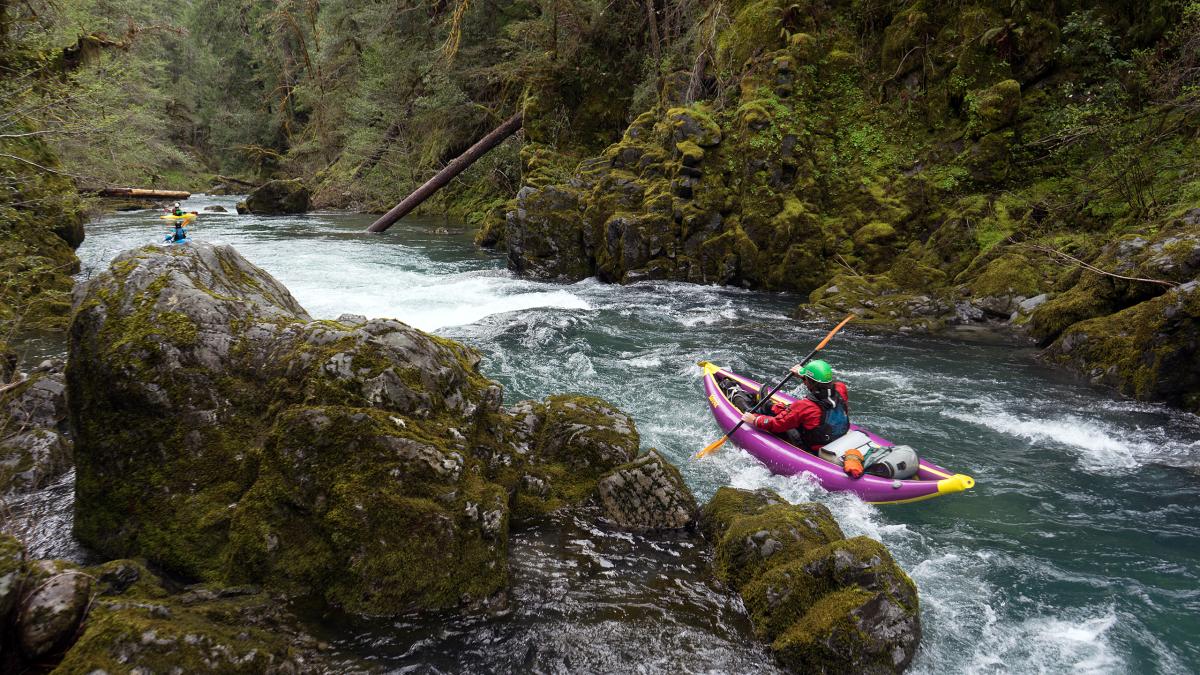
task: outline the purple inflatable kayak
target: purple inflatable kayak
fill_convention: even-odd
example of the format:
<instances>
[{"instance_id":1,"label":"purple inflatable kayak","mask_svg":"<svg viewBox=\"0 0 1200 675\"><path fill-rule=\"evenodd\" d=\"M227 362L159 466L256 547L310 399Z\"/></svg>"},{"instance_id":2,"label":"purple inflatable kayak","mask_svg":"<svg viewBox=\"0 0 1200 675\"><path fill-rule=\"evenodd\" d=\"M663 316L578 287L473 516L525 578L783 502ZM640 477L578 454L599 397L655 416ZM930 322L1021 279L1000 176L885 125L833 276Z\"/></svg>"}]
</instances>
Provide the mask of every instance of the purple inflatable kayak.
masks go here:
<instances>
[{"instance_id":1,"label":"purple inflatable kayak","mask_svg":"<svg viewBox=\"0 0 1200 675\"><path fill-rule=\"evenodd\" d=\"M831 491L852 491L869 503L893 504L919 501L972 488L975 482L970 476L952 473L922 458L916 475L907 479L886 478L868 474L853 480L843 472L840 465L801 450L772 434L743 425L732 435L731 440L764 464L776 475L793 475L806 472L814 476L825 489ZM727 433L740 419L741 413L730 401L718 385L718 379L730 378L748 392L759 392L760 383L707 362L702 362L705 391L718 425ZM889 448L895 444L855 425L851 425L851 432L835 442L861 448L865 454L875 448ZM781 391L774 396L775 400L789 404L797 400Z\"/></svg>"}]
</instances>

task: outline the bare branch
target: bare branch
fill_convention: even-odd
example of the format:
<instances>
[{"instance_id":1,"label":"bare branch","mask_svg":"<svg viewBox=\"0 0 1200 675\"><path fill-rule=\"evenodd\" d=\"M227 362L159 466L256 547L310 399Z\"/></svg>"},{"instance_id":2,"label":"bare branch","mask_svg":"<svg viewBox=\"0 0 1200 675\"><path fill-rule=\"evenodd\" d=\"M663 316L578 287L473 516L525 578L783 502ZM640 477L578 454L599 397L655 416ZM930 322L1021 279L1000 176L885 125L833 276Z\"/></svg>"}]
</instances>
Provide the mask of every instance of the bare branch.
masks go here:
<instances>
[{"instance_id":1,"label":"bare branch","mask_svg":"<svg viewBox=\"0 0 1200 675\"><path fill-rule=\"evenodd\" d=\"M1179 284L1171 281L1128 276L1106 271L1059 250L1047 246L1027 243L1020 243L1015 245L1027 247L1073 263L1078 266L1098 274L1125 280L1157 284L1172 288L1179 286Z\"/></svg>"}]
</instances>

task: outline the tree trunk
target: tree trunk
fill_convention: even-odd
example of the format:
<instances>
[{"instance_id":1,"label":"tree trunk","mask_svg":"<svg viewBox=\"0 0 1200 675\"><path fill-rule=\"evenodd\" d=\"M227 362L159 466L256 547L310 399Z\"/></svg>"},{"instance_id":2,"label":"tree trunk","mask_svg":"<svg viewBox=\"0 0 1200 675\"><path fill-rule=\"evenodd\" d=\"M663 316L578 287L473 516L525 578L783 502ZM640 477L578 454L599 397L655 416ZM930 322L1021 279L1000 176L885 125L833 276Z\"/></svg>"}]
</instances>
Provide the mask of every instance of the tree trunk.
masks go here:
<instances>
[{"instance_id":1,"label":"tree trunk","mask_svg":"<svg viewBox=\"0 0 1200 675\"><path fill-rule=\"evenodd\" d=\"M175 199L180 200L189 198L191 193L184 191L179 191L148 189L126 188L104 188L96 192L100 197L119 198Z\"/></svg>"},{"instance_id":2,"label":"tree trunk","mask_svg":"<svg viewBox=\"0 0 1200 675\"><path fill-rule=\"evenodd\" d=\"M522 127L522 113L518 112L500 126L474 144L396 206L380 218L368 228L368 232L377 233L385 231L398 220L421 204L427 198L450 182L455 177L470 166L482 156Z\"/></svg>"}]
</instances>

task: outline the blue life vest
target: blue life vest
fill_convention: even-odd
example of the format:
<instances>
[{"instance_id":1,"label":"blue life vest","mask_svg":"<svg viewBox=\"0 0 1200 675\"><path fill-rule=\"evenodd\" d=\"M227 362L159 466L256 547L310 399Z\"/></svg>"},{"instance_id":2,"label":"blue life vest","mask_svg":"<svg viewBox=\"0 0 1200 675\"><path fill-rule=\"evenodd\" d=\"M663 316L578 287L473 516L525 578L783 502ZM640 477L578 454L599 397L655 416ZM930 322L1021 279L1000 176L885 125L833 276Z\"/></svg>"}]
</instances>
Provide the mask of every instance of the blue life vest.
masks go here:
<instances>
[{"instance_id":1,"label":"blue life vest","mask_svg":"<svg viewBox=\"0 0 1200 675\"><path fill-rule=\"evenodd\" d=\"M838 391L832 385L820 395L814 392L809 392L808 399L813 401L820 406L822 413L821 423L815 428L801 431L802 437L805 444L810 448L821 447L846 434L850 427L847 404Z\"/></svg>"}]
</instances>

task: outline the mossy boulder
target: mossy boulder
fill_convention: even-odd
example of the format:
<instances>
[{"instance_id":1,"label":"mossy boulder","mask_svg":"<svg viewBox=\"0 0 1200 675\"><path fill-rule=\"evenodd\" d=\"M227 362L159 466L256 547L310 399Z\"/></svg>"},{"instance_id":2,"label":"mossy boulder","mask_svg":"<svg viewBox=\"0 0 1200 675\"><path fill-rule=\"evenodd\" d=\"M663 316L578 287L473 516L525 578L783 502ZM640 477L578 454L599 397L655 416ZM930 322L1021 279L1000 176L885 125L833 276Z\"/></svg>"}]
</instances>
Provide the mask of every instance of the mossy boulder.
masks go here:
<instances>
[{"instance_id":1,"label":"mossy boulder","mask_svg":"<svg viewBox=\"0 0 1200 675\"><path fill-rule=\"evenodd\" d=\"M704 532L717 546L714 564L716 576L741 593L758 637L768 643L780 664L795 672L839 673L844 672L892 673L903 671L912 660L920 641L919 603L915 584L898 566L882 543L863 537L846 539L826 507L818 504L789 504L771 490L745 491L722 487L704 508Z\"/></svg>"},{"instance_id":2,"label":"mossy boulder","mask_svg":"<svg viewBox=\"0 0 1200 675\"><path fill-rule=\"evenodd\" d=\"M143 565L133 560L116 560L86 571L96 579L97 593L83 630L54 672L62 673L177 672L266 673L328 673L331 666L321 653L319 643L305 632L281 599L250 587L189 586L173 593Z\"/></svg>"},{"instance_id":3,"label":"mossy boulder","mask_svg":"<svg viewBox=\"0 0 1200 675\"><path fill-rule=\"evenodd\" d=\"M921 634L917 590L911 579L898 567L883 544L866 537L839 540L808 552L803 558L760 575L742 591L758 635L772 642L772 647L781 662L795 672L898 672L909 666L919 644Z\"/></svg>"},{"instance_id":4,"label":"mossy boulder","mask_svg":"<svg viewBox=\"0 0 1200 675\"><path fill-rule=\"evenodd\" d=\"M0 494L12 492L26 492L41 487L70 468L72 461L72 446L67 427L66 389L61 364L47 363L32 373L23 381L0 393Z\"/></svg>"},{"instance_id":5,"label":"mossy boulder","mask_svg":"<svg viewBox=\"0 0 1200 675\"><path fill-rule=\"evenodd\" d=\"M83 290L71 333L68 378L71 423L78 439L76 535L109 556L139 556L181 577L216 583L253 583L364 613L384 614L465 606L484 608L502 601L507 582L507 540L512 508L525 516L582 503L594 497L599 476L636 458L640 441L631 418L596 398L566 395L503 409L501 389L478 373L478 352L390 320L345 316L336 321L312 321L283 286L228 247L200 244L182 249L147 248L123 253Z\"/></svg>"},{"instance_id":6,"label":"mossy boulder","mask_svg":"<svg viewBox=\"0 0 1200 675\"><path fill-rule=\"evenodd\" d=\"M518 272L544 278L581 279L592 273L588 242L580 229L581 211L578 191L564 186L549 186L542 189L526 186L519 191L515 200L515 208L507 213L503 239L508 255L509 267Z\"/></svg>"},{"instance_id":7,"label":"mossy boulder","mask_svg":"<svg viewBox=\"0 0 1200 675\"><path fill-rule=\"evenodd\" d=\"M518 463L508 451L487 458L488 465L495 467L493 477L515 494L513 517L517 521L535 518L561 509L586 503L598 496L597 483L605 474L634 460L641 442L631 418L602 400L586 396L553 396L542 402L521 401L507 411L513 421L507 442L516 448Z\"/></svg>"},{"instance_id":8,"label":"mossy boulder","mask_svg":"<svg viewBox=\"0 0 1200 675\"><path fill-rule=\"evenodd\" d=\"M927 332L941 329L953 315L954 309L953 299L944 287L933 286L917 290L910 281L898 274L905 283L901 285L890 273L886 275L866 275L840 274L833 277L828 285L811 292L808 305L799 307L796 315L825 319L839 319L850 313L856 314L856 323L882 329ZM935 272L927 272L930 279L939 279Z\"/></svg>"},{"instance_id":9,"label":"mossy boulder","mask_svg":"<svg viewBox=\"0 0 1200 675\"><path fill-rule=\"evenodd\" d=\"M37 561L29 564L22 583L25 591L22 597L15 624L21 650L27 659L35 661L64 648L72 643L89 607L91 596L91 577L73 565L59 561Z\"/></svg>"},{"instance_id":10,"label":"mossy boulder","mask_svg":"<svg viewBox=\"0 0 1200 675\"><path fill-rule=\"evenodd\" d=\"M714 566L717 577L739 591L751 580L765 571L799 557L809 550L843 538L843 534L826 506L820 504L811 503L797 505L787 504L767 507L754 514L735 518L718 541Z\"/></svg>"},{"instance_id":11,"label":"mossy boulder","mask_svg":"<svg viewBox=\"0 0 1200 675\"><path fill-rule=\"evenodd\" d=\"M1113 386L1125 394L1141 400L1162 401L1200 413L1200 371L1195 366L1200 353L1200 284L1194 280L1170 290L1160 296L1115 313L1078 322L1068 328L1043 354L1049 361L1067 366L1089 377L1095 382Z\"/></svg>"},{"instance_id":12,"label":"mossy boulder","mask_svg":"<svg viewBox=\"0 0 1200 675\"><path fill-rule=\"evenodd\" d=\"M624 529L641 531L650 530L679 529L692 526L698 518L698 508L693 495L684 482L680 472L656 451L652 449L649 453L602 476L598 482L598 496L606 517Z\"/></svg>"},{"instance_id":13,"label":"mossy boulder","mask_svg":"<svg viewBox=\"0 0 1200 675\"><path fill-rule=\"evenodd\" d=\"M267 215L298 214L308 212L311 208L311 193L308 187L300 180L272 180L256 188L250 193L245 201L245 211L249 213Z\"/></svg>"},{"instance_id":14,"label":"mossy boulder","mask_svg":"<svg viewBox=\"0 0 1200 675\"><path fill-rule=\"evenodd\" d=\"M1007 79L985 89L974 92L969 96L969 115L968 128L978 136L993 132L1013 124L1017 119L1021 102L1021 86L1016 80Z\"/></svg>"}]
</instances>

